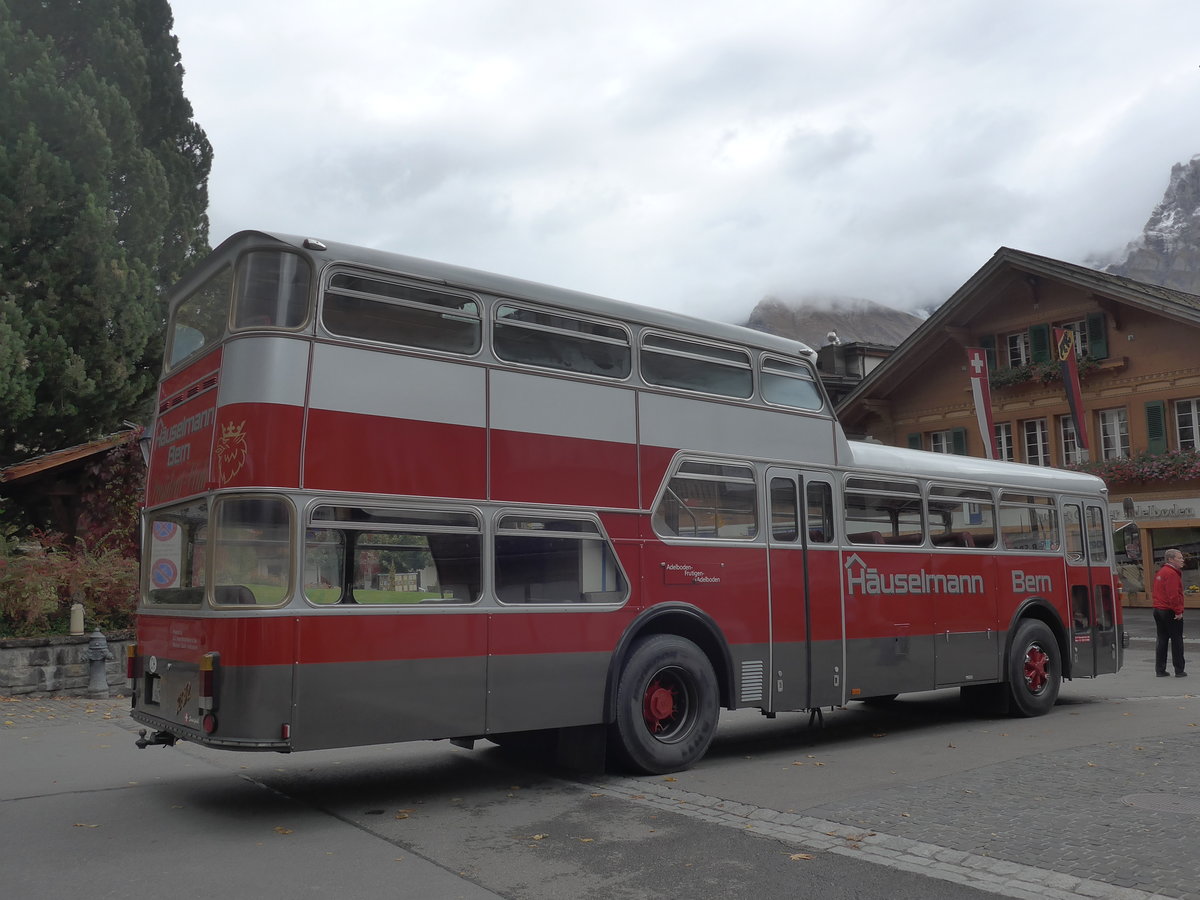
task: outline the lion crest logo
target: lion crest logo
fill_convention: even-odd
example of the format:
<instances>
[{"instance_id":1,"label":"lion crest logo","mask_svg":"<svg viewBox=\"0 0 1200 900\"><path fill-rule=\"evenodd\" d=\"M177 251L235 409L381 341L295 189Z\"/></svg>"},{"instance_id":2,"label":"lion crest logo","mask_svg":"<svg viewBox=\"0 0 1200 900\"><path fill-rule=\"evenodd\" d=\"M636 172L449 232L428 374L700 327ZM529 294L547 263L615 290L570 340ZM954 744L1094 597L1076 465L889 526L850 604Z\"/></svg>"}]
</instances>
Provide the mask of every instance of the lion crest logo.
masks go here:
<instances>
[{"instance_id":1,"label":"lion crest logo","mask_svg":"<svg viewBox=\"0 0 1200 900\"><path fill-rule=\"evenodd\" d=\"M230 423L220 426L220 434L215 449L219 483L223 486L228 484L243 468L248 454L248 444L245 432L245 421L237 424Z\"/></svg>"}]
</instances>

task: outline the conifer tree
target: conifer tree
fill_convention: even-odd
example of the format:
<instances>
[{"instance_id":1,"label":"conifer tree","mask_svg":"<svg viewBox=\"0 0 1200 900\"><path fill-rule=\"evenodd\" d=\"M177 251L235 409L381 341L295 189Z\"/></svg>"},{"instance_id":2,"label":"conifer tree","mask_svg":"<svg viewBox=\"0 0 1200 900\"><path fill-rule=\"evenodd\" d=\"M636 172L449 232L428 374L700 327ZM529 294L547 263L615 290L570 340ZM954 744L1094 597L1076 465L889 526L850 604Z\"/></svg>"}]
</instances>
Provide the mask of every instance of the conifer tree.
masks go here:
<instances>
[{"instance_id":1,"label":"conifer tree","mask_svg":"<svg viewBox=\"0 0 1200 900\"><path fill-rule=\"evenodd\" d=\"M160 366L166 288L208 248L207 183L212 150L183 93L181 63L168 0L0 0L0 466L39 452L65 447L119 427L122 419L142 416Z\"/></svg>"}]
</instances>

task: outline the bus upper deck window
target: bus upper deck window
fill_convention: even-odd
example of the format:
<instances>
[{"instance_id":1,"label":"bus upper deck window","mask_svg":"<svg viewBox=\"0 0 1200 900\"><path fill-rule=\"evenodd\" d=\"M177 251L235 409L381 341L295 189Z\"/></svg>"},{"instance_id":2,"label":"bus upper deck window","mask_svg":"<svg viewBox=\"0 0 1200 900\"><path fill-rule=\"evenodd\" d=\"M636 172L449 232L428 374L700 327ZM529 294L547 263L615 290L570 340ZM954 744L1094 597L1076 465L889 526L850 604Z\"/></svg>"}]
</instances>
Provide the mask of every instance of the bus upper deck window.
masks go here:
<instances>
[{"instance_id":1,"label":"bus upper deck window","mask_svg":"<svg viewBox=\"0 0 1200 900\"><path fill-rule=\"evenodd\" d=\"M297 254L274 251L256 251L244 255L238 264L234 327L238 329L265 327L292 329L302 326L307 319L311 276L308 262Z\"/></svg>"},{"instance_id":2,"label":"bus upper deck window","mask_svg":"<svg viewBox=\"0 0 1200 900\"><path fill-rule=\"evenodd\" d=\"M322 323L331 333L360 339L462 354L472 354L480 350L482 329L480 303L475 297L379 277L370 277L348 272L339 272L332 275L323 300Z\"/></svg>"},{"instance_id":3,"label":"bus upper deck window","mask_svg":"<svg viewBox=\"0 0 1200 900\"><path fill-rule=\"evenodd\" d=\"M631 355L629 335L618 326L557 313L553 313L501 303L496 307L494 330L494 348L497 356L507 361L577 373L623 379L631 372Z\"/></svg>"},{"instance_id":4,"label":"bus upper deck window","mask_svg":"<svg viewBox=\"0 0 1200 900\"><path fill-rule=\"evenodd\" d=\"M640 361L644 381L652 384L742 399L750 398L752 390L752 374L749 356L742 350L656 334L648 334L643 337Z\"/></svg>"},{"instance_id":5,"label":"bus upper deck window","mask_svg":"<svg viewBox=\"0 0 1200 900\"><path fill-rule=\"evenodd\" d=\"M179 363L206 348L213 345L222 337L228 317L233 283L233 273L231 268L225 267L172 309L169 332L170 336L167 359L167 368L171 369Z\"/></svg>"},{"instance_id":6,"label":"bus upper deck window","mask_svg":"<svg viewBox=\"0 0 1200 900\"><path fill-rule=\"evenodd\" d=\"M763 359L761 369L761 389L763 398L767 403L806 410L819 410L824 403L812 369L805 364L768 357Z\"/></svg>"}]
</instances>

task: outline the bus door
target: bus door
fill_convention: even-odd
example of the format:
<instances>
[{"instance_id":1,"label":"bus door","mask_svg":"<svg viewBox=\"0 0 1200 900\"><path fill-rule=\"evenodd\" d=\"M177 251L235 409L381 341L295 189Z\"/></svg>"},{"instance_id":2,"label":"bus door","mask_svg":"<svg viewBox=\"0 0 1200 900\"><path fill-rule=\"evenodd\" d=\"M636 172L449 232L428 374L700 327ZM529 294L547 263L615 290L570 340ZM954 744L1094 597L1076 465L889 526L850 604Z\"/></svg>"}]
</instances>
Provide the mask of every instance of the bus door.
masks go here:
<instances>
[{"instance_id":1,"label":"bus door","mask_svg":"<svg viewBox=\"0 0 1200 900\"><path fill-rule=\"evenodd\" d=\"M1084 525L1085 547L1091 574L1093 602L1093 639L1095 674L1116 673L1120 665L1117 631L1118 616L1116 606L1109 538L1110 533L1102 507L1098 504L1088 503L1085 507Z\"/></svg>"},{"instance_id":2,"label":"bus door","mask_svg":"<svg viewBox=\"0 0 1200 900\"><path fill-rule=\"evenodd\" d=\"M828 475L771 468L768 472L770 520L769 539L770 605L771 629L770 710L799 709L841 702L841 683L834 673L842 670L840 591L837 578L837 554L833 538L832 482ZM814 637L820 639L817 656L822 659L814 690ZM827 598L829 602L815 610L810 602L812 596Z\"/></svg>"},{"instance_id":3,"label":"bus door","mask_svg":"<svg viewBox=\"0 0 1200 900\"><path fill-rule=\"evenodd\" d=\"M1072 676L1088 677L1117 671L1116 611L1109 563L1110 559L1102 509L1097 505L1070 501L1063 504L1064 539L1067 556L1066 574L1071 616Z\"/></svg>"}]
</instances>

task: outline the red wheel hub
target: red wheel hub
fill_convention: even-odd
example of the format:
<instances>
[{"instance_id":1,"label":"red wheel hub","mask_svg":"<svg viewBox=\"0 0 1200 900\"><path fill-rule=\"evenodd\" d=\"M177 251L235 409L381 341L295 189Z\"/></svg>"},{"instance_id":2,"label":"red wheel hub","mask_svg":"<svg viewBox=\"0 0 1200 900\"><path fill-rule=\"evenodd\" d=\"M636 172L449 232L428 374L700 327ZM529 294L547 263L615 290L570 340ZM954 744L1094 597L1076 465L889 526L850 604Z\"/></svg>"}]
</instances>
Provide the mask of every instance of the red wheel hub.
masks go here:
<instances>
[{"instance_id":1,"label":"red wheel hub","mask_svg":"<svg viewBox=\"0 0 1200 900\"><path fill-rule=\"evenodd\" d=\"M663 731L666 727L669 721L676 716L676 696L675 691L658 680L654 680L648 686L643 697L643 715L647 726L653 734Z\"/></svg>"},{"instance_id":2,"label":"red wheel hub","mask_svg":"<svg viewBox=\"0 0 1200 900\"><path fill-rule=\"evenodd\" d=\"M1040 692L1045 686L1048 680L1048 674L1049 656L1041 647L1035 644L1028 648L1025 656L1024 675L1027 686L1034 693Z\"/></svg>"}]
</instances>

